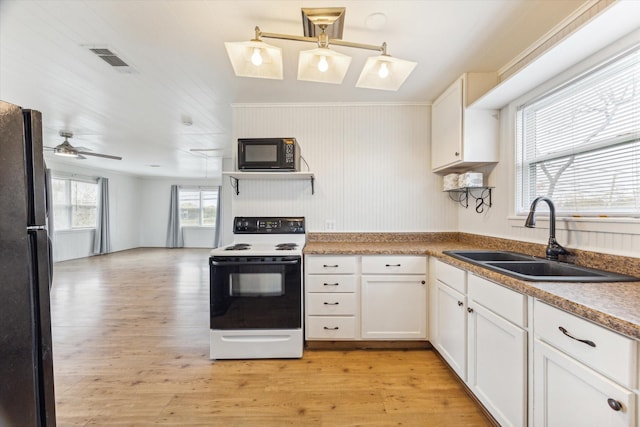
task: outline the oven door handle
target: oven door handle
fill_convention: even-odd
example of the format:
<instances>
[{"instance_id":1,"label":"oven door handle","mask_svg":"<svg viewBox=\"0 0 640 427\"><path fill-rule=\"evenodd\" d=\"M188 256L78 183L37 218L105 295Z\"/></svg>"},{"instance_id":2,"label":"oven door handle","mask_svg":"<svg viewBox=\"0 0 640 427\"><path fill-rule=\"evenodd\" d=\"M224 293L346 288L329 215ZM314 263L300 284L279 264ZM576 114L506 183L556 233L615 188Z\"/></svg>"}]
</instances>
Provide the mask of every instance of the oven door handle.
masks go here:
<instances>
[{"instance_id":1,"label":"oven door handle","mask_svg":"<svg viewBox=\"0 0 640 427\"><path fill-rule=\"evenodd\" d=\"M288 260L268 261L221 261L211 260L211 265L218 266L234 266L257 265L291 265L296 264L301 261L297 259L292 260Z\"/></svg>"}]
</instances>

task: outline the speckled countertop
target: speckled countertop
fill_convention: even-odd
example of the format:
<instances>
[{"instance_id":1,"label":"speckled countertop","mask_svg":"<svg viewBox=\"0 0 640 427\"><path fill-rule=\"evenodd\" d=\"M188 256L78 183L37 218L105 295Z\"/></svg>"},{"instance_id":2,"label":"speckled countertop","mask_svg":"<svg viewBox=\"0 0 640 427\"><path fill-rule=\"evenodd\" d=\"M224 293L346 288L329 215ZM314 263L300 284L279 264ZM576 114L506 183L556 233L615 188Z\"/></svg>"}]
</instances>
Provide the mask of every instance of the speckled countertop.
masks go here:
<instances>
[{"instance_id":1,"label":"speckled countertop","mask_svg":"<svg viewBox=\"0 0 640 427\"><path fill-rule=\"evenodd\" d=\"M355 255L381 254L424 255L436 257L443 261L555 306L635 339L640 339L640 282L591 283L543 282L522 281L448 256L442 251L461 249L481 249L508 250L543 257L545 245L536 244L462 233L310 233L304 251L305 255L317 254L330 255L348 254ZM568 261L576 264L640 277L640 259L577 250L569 248L573 255Z\"/></svg>"}]
</instances>

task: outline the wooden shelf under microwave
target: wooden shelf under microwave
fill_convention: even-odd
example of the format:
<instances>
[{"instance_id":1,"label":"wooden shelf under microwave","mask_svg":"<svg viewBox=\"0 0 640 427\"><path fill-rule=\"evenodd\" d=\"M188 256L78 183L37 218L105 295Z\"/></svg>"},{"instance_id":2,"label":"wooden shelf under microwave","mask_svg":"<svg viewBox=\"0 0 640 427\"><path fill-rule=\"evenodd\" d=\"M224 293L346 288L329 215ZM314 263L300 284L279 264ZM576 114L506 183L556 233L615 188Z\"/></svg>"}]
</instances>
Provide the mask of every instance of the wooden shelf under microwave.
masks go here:
<instances>
[{"instance_id":1,"label":"wooden shelf under microwave","mask_svg":"<svg viewBox=\"0 0 640 427\"><path fill-rule=\"evenodd\" d=\"M313 172L251 172L238 171L234 172L222 172L223 177L229 177L232 182L232 186L235 190L237 195L239 195L239 181L242 180L310 180L312 194L315 194L314 187L315 176Z\"/></svg>"}]
</instances>

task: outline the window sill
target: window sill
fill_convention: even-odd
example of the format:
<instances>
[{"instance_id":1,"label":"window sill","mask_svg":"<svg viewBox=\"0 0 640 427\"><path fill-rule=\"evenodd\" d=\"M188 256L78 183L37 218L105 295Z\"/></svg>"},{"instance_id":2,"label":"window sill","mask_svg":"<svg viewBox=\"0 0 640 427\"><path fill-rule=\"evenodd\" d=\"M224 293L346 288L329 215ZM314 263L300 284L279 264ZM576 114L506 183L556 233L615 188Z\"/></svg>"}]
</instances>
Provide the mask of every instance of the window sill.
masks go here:
<instances>
[{"instance_id":1,"label":"window sill","mask_svg":"<svg viewBox=\"0 0 640 427\"><path fill-rule=\"evenodd\" d=\"M95 231L95 227L91 227L93 228L80 228L68 229L64 229L58 230L60 229L54 229L54 233L57 234L69 234L81 232L90 232Z\"/></svg>"},{"instance_id":2,"label":"window sill","mask_svg":"<svg viewBox=\"0 0 640 427\"><path fill-rule=\"evenodd\" d=\"M557 217L556 222L556 230L562 230L588 232L599 232L617 234L640 235L640 218L622 217ZM527 216L509 216L508 221L509 225L514 228L523 228ZM549 229L549 217L542 213L536 217L537 228Z\"/></svg>"}]
</instances>

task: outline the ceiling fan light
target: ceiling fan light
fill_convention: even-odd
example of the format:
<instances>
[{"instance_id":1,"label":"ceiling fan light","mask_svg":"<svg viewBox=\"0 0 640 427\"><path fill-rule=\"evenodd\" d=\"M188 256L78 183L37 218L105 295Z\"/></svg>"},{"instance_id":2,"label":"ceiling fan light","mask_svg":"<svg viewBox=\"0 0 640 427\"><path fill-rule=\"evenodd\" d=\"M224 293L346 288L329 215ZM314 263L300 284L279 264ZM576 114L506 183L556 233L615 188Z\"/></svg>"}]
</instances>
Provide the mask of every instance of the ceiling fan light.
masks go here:
<instances>
[{"instance_id":1,"label":"ceiling fan light","mask_svg":"<svg viewBox=\"0 0 640 427\"><path fill-rule=\"evenodd\" d=\"M386 55L378 55L380 56L368 58L357 82L355 87L393 91L397 91L402 85L416 66L417 62L408 61L396 58Z\"/></svg>"},{"instance_id":2,"label":"ceiling fan light","mask_svg":"<svg viewBox=\"0 0 640 427\"><path fill-rule=\"evenodd\" d=\"M53 151L55 155L63 157L73 158L77 158L79 156L77 151L69 149L65 147L55 147Z\"/></svg>"},{"instance_id":3,"label":"ceiling fan light","mask_svg":"<svg viewBox=\"0 0 640 427\"><path fill-rule=\"evenodd\" d=\"M337 84L341 84L351 63L351 57L324 47L299 52L298 71L298 80Z\"/></svg>"},{"instance_id":4,"label":"ceiling fan light","mask_svg":"<svg viewBox=\"0 0 640 427\"><path fill-rule=\"evenodd\" d=\"M245 77L273 79L283 80L283 70L282 51L281 49L258 40L252 40L244 42L225 42L225 47L236 76Z\"/></svg>"}]
</instances>

